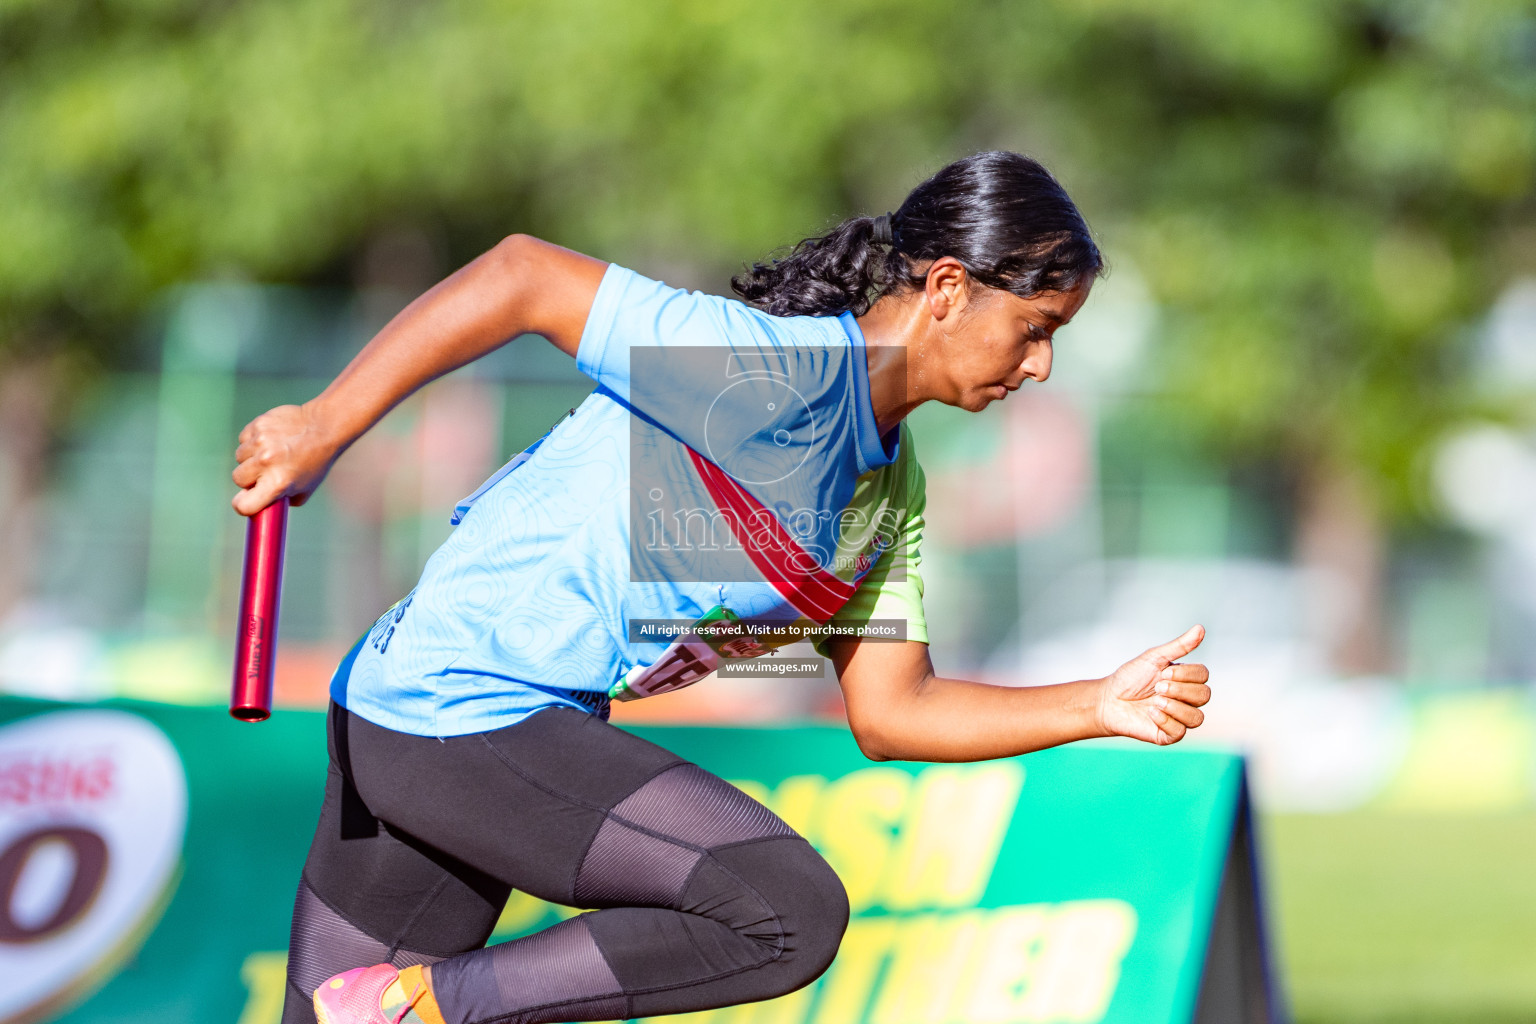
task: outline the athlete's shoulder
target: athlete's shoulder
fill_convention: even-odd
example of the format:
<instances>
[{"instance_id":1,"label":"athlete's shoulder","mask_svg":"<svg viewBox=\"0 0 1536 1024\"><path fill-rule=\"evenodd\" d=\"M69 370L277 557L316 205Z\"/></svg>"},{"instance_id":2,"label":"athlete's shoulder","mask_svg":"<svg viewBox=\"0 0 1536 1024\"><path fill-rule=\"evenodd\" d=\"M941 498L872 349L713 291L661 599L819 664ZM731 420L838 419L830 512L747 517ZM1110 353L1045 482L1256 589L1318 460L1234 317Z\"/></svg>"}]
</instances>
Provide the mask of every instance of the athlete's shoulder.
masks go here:
<instances>
[{"instance_id":1,"label":"athlete's shoulder","mask_svg":"<svg viewBox=\"0 0 1536 1024\"><path fill-rule=\"evenodd\" d=\"M771 344L823 345L841 340L844 333L837 316L780 316L768 313L735 297L676 286L617 264L611 264L604 279L605 296L619 314L655 312L674 322L691 317L712 321L720 329L715 340L725 344L761 340Z\"/></svg>"}]
</instances>

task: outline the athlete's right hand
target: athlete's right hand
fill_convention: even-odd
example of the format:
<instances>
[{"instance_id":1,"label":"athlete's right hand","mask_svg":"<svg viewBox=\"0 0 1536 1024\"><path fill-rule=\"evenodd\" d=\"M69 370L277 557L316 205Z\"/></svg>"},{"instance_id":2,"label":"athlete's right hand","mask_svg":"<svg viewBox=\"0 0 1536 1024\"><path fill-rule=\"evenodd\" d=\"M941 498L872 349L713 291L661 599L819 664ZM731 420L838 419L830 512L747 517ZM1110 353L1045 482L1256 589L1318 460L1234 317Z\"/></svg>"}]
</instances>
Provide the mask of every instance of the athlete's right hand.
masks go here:
<instances>
[{"instance_id":1,"label":"athlete's right hand","mask_svg":"<svg viewBox=\"0 0 1536 1024\"><path fill-rule=\"evenodd\" d=\"M239 464L232 474L233 481L244 489L232 499L233 508L242 515L251 516L281 498L287 497L292 505L301 505L319 485L342 450L323 425L312 403L303 406L287 405L275 408L257 417L241 431L235 457Z\"/></svg>"}]
</instances>

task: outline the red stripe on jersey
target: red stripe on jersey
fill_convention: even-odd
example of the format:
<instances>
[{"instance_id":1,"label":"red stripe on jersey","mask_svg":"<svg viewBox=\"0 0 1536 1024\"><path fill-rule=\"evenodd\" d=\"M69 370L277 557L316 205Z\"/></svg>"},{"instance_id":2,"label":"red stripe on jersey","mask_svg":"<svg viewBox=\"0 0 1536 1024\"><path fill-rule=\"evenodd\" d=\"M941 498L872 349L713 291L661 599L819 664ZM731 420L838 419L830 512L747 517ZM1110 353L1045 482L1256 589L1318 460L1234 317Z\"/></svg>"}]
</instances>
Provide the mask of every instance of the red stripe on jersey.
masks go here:
<instances>
[{"instance_id":1,"label":"red stripe on jersey","mask_svg":"<svg viewBox=\"0 0 1536 1024\"><path fill-rule=\"evenodd\" d=\"M691 458L706 488L757 568L784 598L805 617L823 625L854 595L857 584L845 581L821 568L784 527L772 511L760 503L735 480L714 464L689 448Z\"/></svg>"}]
</instances>

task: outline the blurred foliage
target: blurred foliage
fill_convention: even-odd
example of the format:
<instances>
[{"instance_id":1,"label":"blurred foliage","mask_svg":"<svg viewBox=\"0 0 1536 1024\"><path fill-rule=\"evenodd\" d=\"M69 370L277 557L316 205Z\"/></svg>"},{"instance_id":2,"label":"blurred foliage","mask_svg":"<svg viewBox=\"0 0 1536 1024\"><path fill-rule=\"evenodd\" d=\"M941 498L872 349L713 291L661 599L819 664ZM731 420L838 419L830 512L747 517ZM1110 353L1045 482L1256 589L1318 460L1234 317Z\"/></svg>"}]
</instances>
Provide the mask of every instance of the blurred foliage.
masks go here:
<instances>
[{"instance_id":1,"label":"blurred foliage","mask_svg":"<svg viewBox=\"0 0 1536 1024\"><path fill-rule=\"evenodd\" d=\"M1234 456L1364 471L1388 507L1409 510L1416 456L1430 435L1466 402L1467 328L1511 274L1536 265L1536 6L1504 0L1341 3L1334 0L1063 0L1033 4L789 0L768 6L723 0L577 0L541 5L475 0L0 0L0 351L76 350L114 361L116 341L159 289L187 278L232 275L279 282L340 279L377 233L402 225L430 230L456 262L518 229L604 256L721 281L726 271L851 212L891 208L917 178L961 153L994 145L1033 152L1057 170L1103 235L1109 255L1136 265L1166 310L1156 373L1175 410Z\"/></svg>"}]
</instances>

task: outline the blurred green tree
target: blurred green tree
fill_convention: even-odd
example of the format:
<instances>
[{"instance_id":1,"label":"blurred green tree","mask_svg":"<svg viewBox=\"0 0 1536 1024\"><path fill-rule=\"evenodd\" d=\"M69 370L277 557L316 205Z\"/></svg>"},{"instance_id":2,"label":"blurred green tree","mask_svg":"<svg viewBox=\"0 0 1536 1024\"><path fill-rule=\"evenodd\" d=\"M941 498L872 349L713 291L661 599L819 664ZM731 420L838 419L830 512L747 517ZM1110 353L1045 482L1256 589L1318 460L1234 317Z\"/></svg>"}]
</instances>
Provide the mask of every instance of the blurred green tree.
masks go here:
<instances>
[{"instance_id":1,"label":"blurred green tree","mask_svg":"<svg viewBox=\"0 0 1536 1024\"><path fill-rule=\"evenodd\" d=\"M1422 454L1438 433L1476 402L1468 383L1476 321L1511 277L1536 270L1532 171L1536 169L1536 7L1528 3L1329 3L1289 0L1233 5L1201 1L1094 0L1057 39L1037 40L1007 91L1034 90L1060 103L1061 148L1086 191L1109 210L1112 246L1132 255L1166 312L1159 362L1164 406L1229 458L1264 461L1294 479L1297 553L1303 562L1329 569L1342 585L1335 662L1348 671L1384 668L1380 618L1385 526L1423 516Z\"/></svg>"},{"instance_id":2,"label":"blurred green tree","mask_svg":"<svg viewBox=\"0 0 1536 1024\"><path fill-rule=\"evenodd\" d=\"M1536 263L1531 184L1536 151L1536 7L1526 1L1104 0L938 5L907 0L750 4L725 0L572 0L559 6L455 0L426 4L338 0L3 0L0 24L0 366L69 381L85 366L121 360L127 328L161 289L180 280L228 275L275 281L343 280L365 274L380 240L414 232L456 263L516 229L666 272L683 283L720 285L729 269L854 211L889 208L919 176L961 153L994 145L1034 152L1056 169L1104 235L1108 252L1135 262L1166 312L1155 376L1170 411L1231 458L1272 460L1299 480L1303 554L1350 563L1369 604L1383 524L1416 513L1415 461L1429 438L1465 405L1466 329L1509 276ZM1368 620L1352 642L1364 663L1374 658Z\"/></svg>"}]
</instances>

